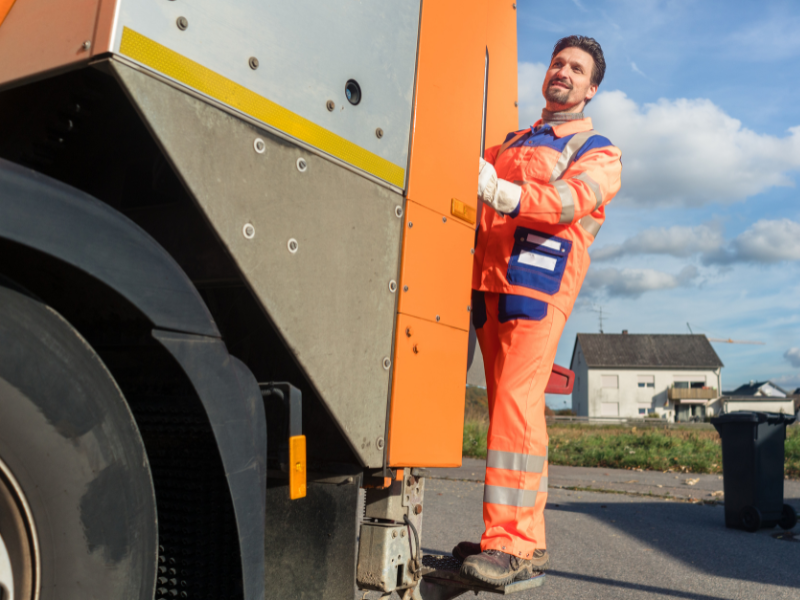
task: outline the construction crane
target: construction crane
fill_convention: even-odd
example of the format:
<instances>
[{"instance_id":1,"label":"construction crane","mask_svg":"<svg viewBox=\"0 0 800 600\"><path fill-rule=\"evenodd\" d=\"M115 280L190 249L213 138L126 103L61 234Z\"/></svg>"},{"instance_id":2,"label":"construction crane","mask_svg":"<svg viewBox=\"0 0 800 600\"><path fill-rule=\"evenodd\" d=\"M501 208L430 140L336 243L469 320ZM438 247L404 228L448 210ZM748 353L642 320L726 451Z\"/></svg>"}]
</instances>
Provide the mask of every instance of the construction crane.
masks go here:
<instances>
[{"instance_id":1,"label":"construction crane","mask_svg":"<svg viewBox=\"0 0 800 600\"><path fill-rule=\"evenodd\" d=\"M706 336L709 342L740 344L760 345L764 345L766 343L759 341L749 341L735 340L728 338L727 339L721 338L711 338ZM692 335L693 333L689 323L687 321L687 327Z\"/></svg>"}]
</instances>

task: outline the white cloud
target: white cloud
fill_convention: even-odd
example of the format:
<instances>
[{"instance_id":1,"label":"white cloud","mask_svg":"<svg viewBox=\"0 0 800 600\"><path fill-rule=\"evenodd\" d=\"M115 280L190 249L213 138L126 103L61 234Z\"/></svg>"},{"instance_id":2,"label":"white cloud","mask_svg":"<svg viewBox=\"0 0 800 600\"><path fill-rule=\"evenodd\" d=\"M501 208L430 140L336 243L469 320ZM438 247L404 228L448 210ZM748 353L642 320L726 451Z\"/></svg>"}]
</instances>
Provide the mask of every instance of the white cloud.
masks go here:
<instances>
[{"instance_id":1,"label":"white cloud","mask_svg":"<svg viewBox=\"0 0 800 600\"><path fill-rule=\"evenodd\" d=\"M679 257L688 257L700 253L714 252L720 249L724 242L722 232L717 228L706 225L701 225L696 227L676 226L668 228L655 228L642 231L620 244L604 246L592 253L592 260L606 260L628 255L653 254L661 254Z\"/></svg>"},{"instance_id":2,"label":"white cloud","mask_svg":"<svg viewBox=\"0 0 800 600\"><path fill-rule=\"evenodd\" d=\"M794 347L786 351L783 356L792 366L796 368L800 368L800 348Z\"/></svg>"},{"instance_id":3,"label":"white cloud","mask_svg":"<svg viewBox=\"0 0 800 600\"><path fill-rule=\"evenodd\" d=\"M597 131L606 136L621 149L623 165L622 184L619 201L643 205L666 204L700 205L712 202L728 202L739 201L775 186L793 186L791 173L800 169L800 127L792 127L784 137L760 134L743 127L740 121L731 117L707 99L660 100L653 104L639 105L619 90L599 93L588 108Z\"/></svg>"},{"instance_id":4,"label":"white cloud","mask_svg":"<svg viewBox=\"0 0 800 600\"><path fill-rule=\"evenodd\" d=\"M760 220L744 232L729 242L725 242L722 231L718 226L702 225L693 227L677 226L666 228L653 228L642 231L620 244L606 245L594 251L591 258L596 261L615 259L625 256L656 255L666 255L683 258L698 256L704 264L728 264L745 262L767 264L785 261L800 261L800 223L785 219L773 220Z\"/></svg>"},{"instance_id":5,"label":"white cloud","mask_svg":"<svg viewBox=\"0 0 800 600\"><path fill-rule=\"evenodd\" d=\"M631 61L630 65L633 72L634 72L646 78L648 78L647 77L644 72L641 71L638 67L635 62Z\"/></svg>"},{"instance_id":6,"label":"white cloud","mask_svg":"<svg viewBox=\"0 0 800 600\"><path fill-rule=\"evenodd\" d=\"M671 289L688 285L700 275L694 266L686 266L678 274L674 275L651 269L634 269L630 268L620 269L613 268L595 269L590 268L583 286L586 291L593 292L604 292L611 296L624 296L636 298L647 292Z\"/></svg>"},{"instance_id":7,"label":"white cloud","mask_svg":"<svg viewBox=\"0 0 800 600\"><path fill-rule=\"evenodd\" d=\"M547 69L547 65L540 63L520 62L518 66L518 91L519 113L519 129L529 127L541 118L541 112L546 104L541 92L542 86Z\"/></svg>"}]
</instances>

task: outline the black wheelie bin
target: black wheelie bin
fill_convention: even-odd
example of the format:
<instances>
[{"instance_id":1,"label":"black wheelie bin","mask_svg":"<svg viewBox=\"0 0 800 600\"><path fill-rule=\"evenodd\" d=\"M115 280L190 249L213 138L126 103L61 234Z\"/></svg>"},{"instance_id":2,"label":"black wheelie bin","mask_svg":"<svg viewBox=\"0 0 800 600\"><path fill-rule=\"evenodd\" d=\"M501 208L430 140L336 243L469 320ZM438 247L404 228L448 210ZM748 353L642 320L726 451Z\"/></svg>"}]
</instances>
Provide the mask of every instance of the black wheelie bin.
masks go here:
<instances>
[{"instance_id":1,"label":"black wheelie bin","mask_svg":"<svg viewBox=\"0 0 800 600\"><path fill-rule=\"evenodd\" d=\"M791 506L783 503L784 485L784 442L786 438L786 426L794 422L794 416L774 413L736 411L710 420L721 436L722 445L725 505L725 523L727 528L738 528L753 532L761 528L769 528L778 525L784 529L792 529L797 522L796 512Z\"/></svg>"}]
</instances>

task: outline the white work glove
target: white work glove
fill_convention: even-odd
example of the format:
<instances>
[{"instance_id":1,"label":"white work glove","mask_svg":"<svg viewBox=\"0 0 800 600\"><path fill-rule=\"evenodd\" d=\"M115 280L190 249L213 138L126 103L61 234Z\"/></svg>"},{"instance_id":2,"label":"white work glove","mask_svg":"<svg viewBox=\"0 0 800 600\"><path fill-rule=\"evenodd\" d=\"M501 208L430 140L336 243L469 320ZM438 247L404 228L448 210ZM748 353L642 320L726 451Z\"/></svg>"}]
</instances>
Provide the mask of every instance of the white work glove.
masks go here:
<instances>
[{"instance_id":1,"label":"white work glove","mask_svg":"<svg viewBox=\"0 0 800 600\"><path fill-rule=\"evenodd\" d=\"M500 213L507 214L514 212L519 205L522 191L521 187L508 181L498 178L493 165L480 158L479 167L478 198Z\"/></svg>"}]
</instances>

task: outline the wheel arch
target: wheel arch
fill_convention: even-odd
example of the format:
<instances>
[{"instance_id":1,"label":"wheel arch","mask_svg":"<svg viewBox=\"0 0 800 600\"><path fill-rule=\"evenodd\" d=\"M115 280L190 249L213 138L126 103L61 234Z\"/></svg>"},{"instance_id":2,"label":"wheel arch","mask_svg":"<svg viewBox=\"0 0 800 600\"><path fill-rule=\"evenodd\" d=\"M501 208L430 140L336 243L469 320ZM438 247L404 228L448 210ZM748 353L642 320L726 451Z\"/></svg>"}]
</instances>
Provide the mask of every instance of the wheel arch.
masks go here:
<instances>
[{"instance_id":1,"label":"wheel arch","mask_svg":"<svg viewBox=\"0 0 800 600\"><path fill-rule=\"evenodd\" d=\"M12 246L18 254L45 257L48 264L82 276L118 299L145 321L154 340L169 353L191 383L209 421L221 459L236 519L245 600L261 600L264 596L264 538L266 471L266 423L259 388L253 375L243 363L229 354L214 320L195 286L174 259L151 236L125 216L97 199L72 187L14 163L0 159L0 242ZM75 298L80 304L81 285L59 286L58 294ZM40 291L27 285L24 275L6 274L35 295ZM44 295L42 301L53 304L53 299Z\"/></svg>"}]
</instances>

